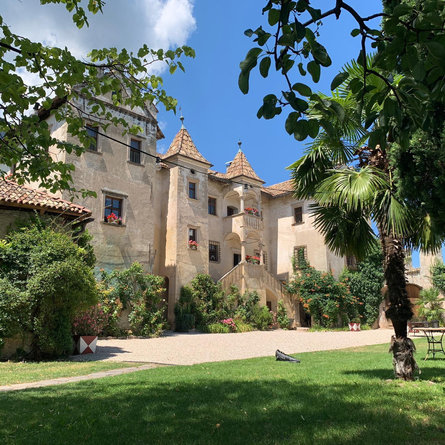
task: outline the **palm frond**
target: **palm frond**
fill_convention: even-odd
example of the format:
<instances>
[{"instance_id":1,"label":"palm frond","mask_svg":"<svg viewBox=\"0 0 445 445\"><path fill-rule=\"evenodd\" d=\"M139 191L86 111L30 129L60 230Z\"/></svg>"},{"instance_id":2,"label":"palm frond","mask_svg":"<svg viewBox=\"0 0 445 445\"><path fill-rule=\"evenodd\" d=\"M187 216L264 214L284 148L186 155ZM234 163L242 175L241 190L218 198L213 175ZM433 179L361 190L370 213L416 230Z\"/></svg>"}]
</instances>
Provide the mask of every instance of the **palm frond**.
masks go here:
<instances>
[{"instance_id":1,"label":"palm frond","mask_svg":"<svg viewBox=\"0 0 445 445\"><path fill-rule=\"evenodd\" d=\"M371 251L375 241L375 236L367 218L362 212L349 212L342 208L335 206L323 206L312 205L311 211L315 218L314 223L315 227L324 235L326 245L337 255L355 255L358 259L362 259Z\"/></svg>"},{"instance_id":2,"label":"palm frond","mask_svg":"<svg viewBox=\"0 0 445 445\"><path fill-rule=\"evenodd\" d=\"M348 212L360 211L369 214L371 213L375 195L388 188L389 185L385 176L382 172L374 168L368 166L357 170L347 168L343 169L330 171L331 175L327 177L318 186L314 195L314 199L322 206L335 206L342 207Z\"/></svg>"},{"instance_id":3,"label":"palm frond","mask_svg":"<svg viewBox=\"0 0 445 445\"><path fill-rule=\"evenodd\" d=\"M434 223L431 219L429 215L425 215L425 216L417 218L417 224L415 225L413 235L406 239L406 244L412 249L421 249L425 253L430 254L435 254L440 251L445 240L444 237L438 235L442 231L435 227Z\"/></svg>"}]
</instances>

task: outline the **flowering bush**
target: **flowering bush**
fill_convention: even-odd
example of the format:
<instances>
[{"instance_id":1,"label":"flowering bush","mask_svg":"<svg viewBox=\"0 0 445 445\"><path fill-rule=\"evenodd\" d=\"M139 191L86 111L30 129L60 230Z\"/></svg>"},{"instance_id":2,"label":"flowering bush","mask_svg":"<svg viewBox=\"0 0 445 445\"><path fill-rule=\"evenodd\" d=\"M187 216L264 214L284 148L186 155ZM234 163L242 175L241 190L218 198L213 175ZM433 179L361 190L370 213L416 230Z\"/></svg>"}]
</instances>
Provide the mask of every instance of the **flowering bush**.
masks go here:
<instances>
[{"instance_id":1,"label":"flowering bush","mask_svg":"<svg viewBox=\"0 0 445 445\"><path fill-rule=\"evenodd\" d=\"M193 240L189 240L188 244L189 246L189 248L196 249L197 249L198 245L198 243L197 242Z\"/></svg>"},{"instance_id":2,"label":"flowering bush","mask_svg":"<svg viewBox=\"0 0 445 445\"><path fill-rule=\"evenodd\" d=\"M321 272L309 266L296 275L293 280L288 283L286 287L288 292L298 296L304 308L313 318L315 323L324 327L335 327L339 322L345 326L347 322L360 319L358 311L358 307L363 304L357 297L352 295L346 282L336 280L331 273Z\"/></svg>"},{"instance_id":3,"label":"flowering bush","mask_svg":"<svg viewBox=\"0 0 445 445\"><path fill-rule=\"evenodd\" d=\"M99 302L97 305L91 307L86 310L81 312L74 318L73 323L73 335L92 335L96 336L100 334L107 323L109 315L103 310L102 306Z\"/></svg>"},{"instance_id":4,"label":"flowering bush","mask_svg":"<svg viewBox=\"0 0 445 445\"><path fill-rule=\"evenodd\" d=\"M221 323L229 327L229 328L232 332L236 332L237 328L237 327L233 319L232 318L228 318L221 321Z\"/></svg>"},{"instance_id":5,"label":"flowering bush","mask_svg":"<svg viewBox=\"0 0 445 445\"><path fill-rule=\"evenodd\" d=\"M245 208L244 210L246 214L257 216L259 217L260 215L260 213L258 209L251 207L247 207L249 208Z\"/></svg>"},{"instance_id":6,"label":"flowering bush","mask_svg":"<svg viewBox=\"0 0 445 445\"><path fill-rule=\"evenodd\" d=\"M246 255L245 260L246 258L246 262L253 264L260 264L260 258L257 256L252 256Z\"/></svg>"}]
</instances>

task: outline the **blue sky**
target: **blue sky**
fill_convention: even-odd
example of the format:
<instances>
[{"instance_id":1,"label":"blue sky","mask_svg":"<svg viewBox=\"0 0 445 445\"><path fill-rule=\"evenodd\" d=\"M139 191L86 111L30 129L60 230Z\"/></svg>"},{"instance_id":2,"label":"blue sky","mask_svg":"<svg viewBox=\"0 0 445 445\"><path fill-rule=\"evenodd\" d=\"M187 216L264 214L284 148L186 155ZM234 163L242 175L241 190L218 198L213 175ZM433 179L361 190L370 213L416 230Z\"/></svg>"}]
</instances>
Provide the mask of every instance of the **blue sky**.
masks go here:
<instances>
[{"instance_id":1,"label":"blue sky","mask_svg":"<svg viewBox=\"0 0 445 445\"><path fill-rule=\"evenodd\" d=\"M207 159L213 163L216 170L225 171L225 162L232 160L238 148L238 139L242 140L242 148L258 175L269 185L289 179L289 172L284 168L301 156L305 147L305 142L298 142L284 131L284 114L271 120L257 119L256 114L264 96L274 91L278 95L283 84L280 75L264 81L257 71L252 73L249 94L245 96L238 89L239 64L254 43L243 34L246 28L256 29L259 25L267 26L267 18L260 13L265 1L252 0L215 2L204 0L196 0L194 4L194 14L196 21L196 28L187 43L196 50L196 59L186 62L186 73L177 72L172 76L165 74L165 87L170 94L177 98L185 118L185 124L198 148ZM339 22L332 18L326 19L321 29L321 42L327 47L334 64L327 69L323 69L321 80L314 89L328 93L331 80L345 63L358 55L360 43L359 38L352 38L349 33L355 26L348 13L343 12ZM160 150L166 150L180 126L179 116L161 111L159 118L166 138L159 143ZM361 14L366 16L381 11L381 2L377 0L360 1L354 0L350 2ZM330 1L313 1L314 5L330 6ZM303 81L309 82L307 75Z\"/></svg>"}]
</instances>

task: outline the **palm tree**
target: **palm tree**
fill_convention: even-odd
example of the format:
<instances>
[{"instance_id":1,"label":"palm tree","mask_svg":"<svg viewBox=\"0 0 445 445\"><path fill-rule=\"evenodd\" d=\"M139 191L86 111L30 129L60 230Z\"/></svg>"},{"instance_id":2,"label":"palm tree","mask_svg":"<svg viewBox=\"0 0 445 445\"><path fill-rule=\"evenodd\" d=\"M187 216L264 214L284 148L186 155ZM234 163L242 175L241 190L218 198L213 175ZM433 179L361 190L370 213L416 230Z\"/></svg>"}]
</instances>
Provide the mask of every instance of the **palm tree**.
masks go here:
<instances>
[{"instance_id":1,"label":"palm tree","mask_svg":"<svg viewBox=\"0 0 445 445\"><path fill-rule=\"evenodd\" d=\"M309 117L320 121L328 115L332 118L314 141L309 145L305 155L291 166L296 198L313 199L316 203L312 208L315 218L315 225L323 234L328 247L339 255L354 255L359 259L366 255L375 241L371 220L375 223L384 256L384 269L390 306L385 315L392 321L394 328L390 349L393 353L395 377L411 380L417 367L413 354L415 347L413 341L407 337L407 322L413 315L406 289L405 264L405 248L434 251L440 247L442 240L436 235L428 216L419 209L410 208L400 195L391 162L391 144L370 146L366 145L371 131L385 132L387 141L391 140L391 125L381 119L384 100L392 95L392 91L381 77L367 76L367 89L380 94L379 100L370 100L368 95L359 101L351 91L358 79L363 81L363 68L354 61L343 69L349 76L330 97L321 95L311 103ZM401 79L399 75L391 80L395 86ZM368 66L372 66L372 58L368 58Z\"/></svg>"}]
</instances>

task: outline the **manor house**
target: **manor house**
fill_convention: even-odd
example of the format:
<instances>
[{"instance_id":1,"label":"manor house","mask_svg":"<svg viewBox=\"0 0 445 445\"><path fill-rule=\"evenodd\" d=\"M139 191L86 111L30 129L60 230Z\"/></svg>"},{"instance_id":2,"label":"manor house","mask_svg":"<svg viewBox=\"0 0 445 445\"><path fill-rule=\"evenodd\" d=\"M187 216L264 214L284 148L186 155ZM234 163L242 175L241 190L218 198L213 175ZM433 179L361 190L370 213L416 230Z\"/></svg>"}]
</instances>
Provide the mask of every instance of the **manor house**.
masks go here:
<instances>
[{"instance_id":1,"label":"manor house","mask_svg":"<svg viewBox=\"0 0 445 445\"><path fill-rule=\"evenodd\" d=\"M78 203L91 210L94 221L87 226L92 235L99 268L111 269L127 267L134 261L141 263L147 271L165 277L168 290L168 317L171 322L174 318L174 305L179 297L180 289L199 273L209 274L226 288L235 283L243 293L246 289L259 291L262 303L275 310L279 299L283 298L297 325L304 323L304 315L299 306L284 293L281 285L293 274L293 257L304 258L315 267L338 275L347 264L347 259L335 255L326 246L322 236L314 227L309 211L310 202L297 200L293 197L291 180L269 186L255 172L253 159L251 164L243 152L240 144L225 172L214 171L210 161L203 156L183 124L164 155L157 152L157 140L164 137L157 124L157 111L152 103L140 110L113 105L111 98L104 96L96 98L116 115L141 128L142 132L136 136L122 135L123 129L110 126L105 131L99 122L92 117L85 101L79 100L78 107L84 114L88 131L95 141L81 157L52 149L51 154L60 161L72 162L76 168L73 174L75 188L93 190L98 196L82 199ZM66 124L59 124L49 115L47 120L55 137L65 141L70 140ZM61 192L58 198L69 199L68 192Z\"/></svg>"}]
</instances>

